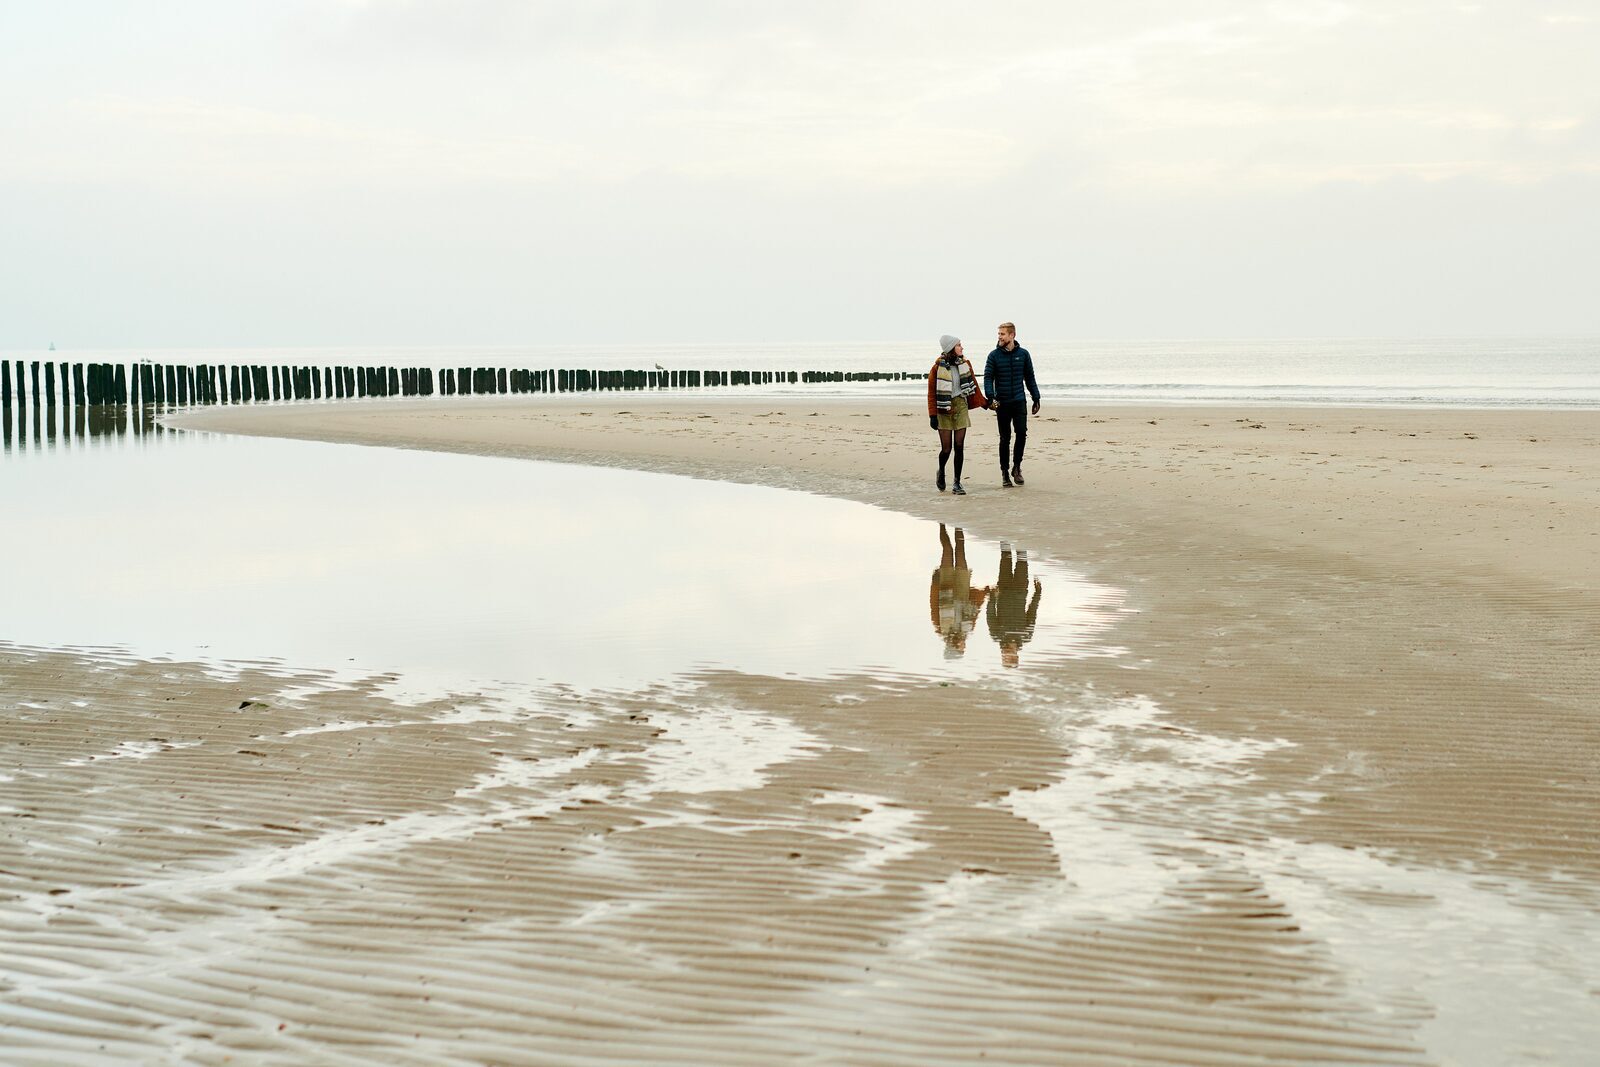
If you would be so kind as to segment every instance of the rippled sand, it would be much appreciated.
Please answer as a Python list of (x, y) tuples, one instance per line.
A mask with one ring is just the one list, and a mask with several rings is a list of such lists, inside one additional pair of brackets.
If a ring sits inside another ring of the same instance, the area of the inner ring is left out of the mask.
[[(1524, 566), (1488, 551), (1494, 522), (1537, 537), (1528, 493), (1554, 491), (1572, 508), (1596, 485), (1592, 436), (1566, 443), (1573, 470), (1519, 488), (1536, 464), (1452, 486), (1455, 445), (1425, 468), (1307, 470), (1268, 448), (1267, 475), (1206, 473), (1216, 455), (1120, 436), (1097, 447), (1042, 437), (1027, 493), (917, 503), (895, 479), (927, 442), (838, 410), (834, 446), (886, 449), (878, 481), (799, 455), (775, 477), (763, 464), (801, 439), (736, 410), (711, 422), (752, 442), (737, 460), (598, 431), (583, 438), (576, 411), (555, 414), (608, 460), (802, 482), (1018, 537), (1126, 591), (1133, 608), (1107, 640), (1127, 652), (1018, 671), (981, 687), (890, 675), (810, 683), (717, 672), (645, 692), (489, 691), (409, 706), (393, 702), (381, 677), (354, 686), (283, 669), (120, 662), (103, 654), (8, 647), (0, 655), (0, 1035), (7, 1062), (534, 1063), (678, 1062), (1585, 1063), (1600, 1034), (1600, 777), (1599, 642), (1583, 511)], [(1172, 486), (1134, 497), (1120, 479), (1159, 452), (1209, 494), (1201, 508)], [(1363, 527), (1335, 544), (1284, 532), (1343, 494)], [(436, 430), (467, 450), (483, 409), (442, 406)], [(1324, 452), (1360, 415), (1334, 415), (1290, 440)], [(1400, 519), (1471, 533), (1405, 543)], [(1235, 521), (1234, 512), (1275, 514), (1284, 528)], [(1490, 463), (1515, 459), (1509, 435)]]

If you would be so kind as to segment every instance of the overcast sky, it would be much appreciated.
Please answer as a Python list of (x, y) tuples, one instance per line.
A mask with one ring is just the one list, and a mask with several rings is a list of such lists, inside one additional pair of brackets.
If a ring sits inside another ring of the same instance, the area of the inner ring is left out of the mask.
[(1600, 333), (1600, 2), (1441, 3), (1424, 0), (1037, 3), (366, 0), (0, 3), (0, 348), (149, 346), (849, 340), (909, 340), (1016, 319), (1030, 338), (1271, 337)]

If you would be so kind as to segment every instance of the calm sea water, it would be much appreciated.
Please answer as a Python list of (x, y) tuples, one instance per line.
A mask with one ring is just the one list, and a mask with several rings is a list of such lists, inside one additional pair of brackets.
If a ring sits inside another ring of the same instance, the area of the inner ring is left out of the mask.
[[(1111, 341), (1039, 339), (1020, 337), (1033, 354), (1041, 386), (1051, 397), (1088, 401), (1184, 403), (1217, 402), (1427, 406), (1600, 408), (1600, 337), (1463, 339), (1459, 338), (1235, 341)], [(175, 363), (521, 367), (525, 368), (819, 370), (926, 372), (938, 347), (931, 337), (923, 341), (870, 343), (606, 345), (602, 344), (486, 347), (362, 347), (0, 352), (4, 359), (122, 362), (141, 359)], [(917, 396), (922, 386), (915, 382), (765, 387), (764, 393)], [(980, 367), (994, 340), (987, 330), (969, 337), (967, 352)]]

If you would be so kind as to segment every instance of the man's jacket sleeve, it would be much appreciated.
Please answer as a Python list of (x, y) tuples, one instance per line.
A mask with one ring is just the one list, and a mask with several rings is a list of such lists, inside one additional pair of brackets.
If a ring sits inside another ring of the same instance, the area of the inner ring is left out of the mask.
[(995, 377), (995, 357), (992, 351), (986, 359), (983, 388), (984, 394), (989, 397), (995, 397), (994, 385)]
[(1036, 383), (1033, 365), (1031, 358), (1031, 352), (1024, 359), (1024, 376), (1026, 386), (1034, 402), (1039, 403), (1041, 398), (1039, 389)]

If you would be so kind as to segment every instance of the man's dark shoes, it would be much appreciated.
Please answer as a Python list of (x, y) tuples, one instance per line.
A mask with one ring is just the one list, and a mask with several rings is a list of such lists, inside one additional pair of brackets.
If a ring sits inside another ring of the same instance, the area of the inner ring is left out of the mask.
[(1010, 475), (1003, 470), (1002, 473), (1002, 488), (1012, 488), (1014, 484)]
[(959, 481), (958, 481), (953, 484), (951, 491), (952, 495), (966, 495), (966, 492)]
[(936, 478), (936, 487), (938, 491), (943, 492), (946, 487), (946, 482), (945, 471), (941, 468), (938, 472)]
[(1023, 486), (1025, 483), (1019, 466), (1014, 466), (1011, 472), (1011, 481), (1017, 486)]

